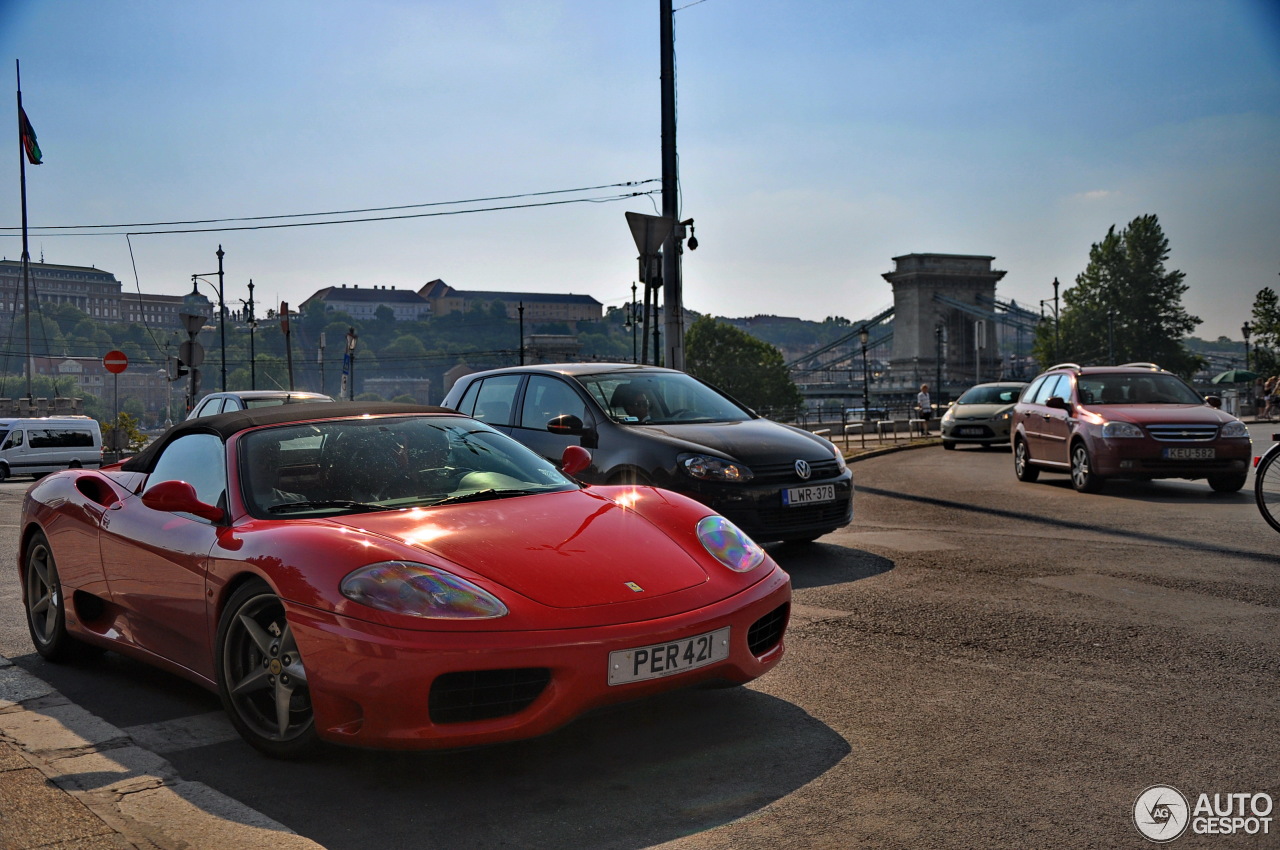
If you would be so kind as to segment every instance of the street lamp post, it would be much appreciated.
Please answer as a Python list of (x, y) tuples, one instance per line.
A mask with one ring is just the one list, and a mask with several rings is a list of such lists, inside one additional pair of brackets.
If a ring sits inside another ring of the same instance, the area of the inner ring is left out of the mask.
[[(220, 388), (224, 393), (227, 389), (226, 356), (226, 343), (225, 328), (226, 312), (224, 296), (224, 282), (223, 259), (225, 255), (220, 244), (216, 254), (218, 261), (218, 268), (216, 272), (193, 274), (193, 293), (196, 289), (196, 279), (202, 280), (215, 274), (218, 278), (217, 286), (221, 358)], [(211, 281), (205, 280), (206, 284), (213, 285)]]
[(241, 303), (245, 306), (245, 320), (250, 332), (250, 357), (251, 379), (251, 389), (256, 390), (256, 366), (255, 335), (257, 323), (254, 311), (254, 301), (253, 296), (254, 284), (251, 278), (248, 284), (249, 296), (248, 300), (241, 299)]
[(864, 421), (871, 421), (869, 399), (869, 383), (868, 350), (869, 333), (868, 329), (864, 324), (859, 333), (859, 338), (861, 343), (861, 347), (863, 366), (863, 403)]
[[(1249, 341), (1253, 329), (1247, 321), (1242, 324), (1242, 331), (1244, 342), (1244, 351), (1245, 371), (1250, 371)], [(1248, 383), (1248, 391), (1246, 399), (1249, 406), (1253, 408), (1254, 400), (1254, 380), (1251, 379)]]

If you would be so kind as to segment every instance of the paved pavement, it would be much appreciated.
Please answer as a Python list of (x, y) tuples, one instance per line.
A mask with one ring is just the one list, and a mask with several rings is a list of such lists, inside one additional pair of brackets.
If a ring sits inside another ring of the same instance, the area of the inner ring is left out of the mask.
[[(138, 745), (127, 733), (84, 711), (48, 685), (0, 656), (0, 850), (128, 850), (220, 850), (224, 848), (290, 850), (321, 847), (277, 822), (201, 783), (184, 781), (164, 758)], [(878, 436), (851, 434), (847, 442), (837, 434), (836, 443), (851, 457), (937, 444), (937, 440), (903, 434)]]

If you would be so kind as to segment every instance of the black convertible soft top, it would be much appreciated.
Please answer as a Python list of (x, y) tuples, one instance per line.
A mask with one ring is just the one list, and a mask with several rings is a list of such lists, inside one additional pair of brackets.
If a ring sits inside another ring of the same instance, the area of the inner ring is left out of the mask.
[(444, 407), (397, 403), (369, 402), (336, 402), (321, 404), (287, 404), (222, 413), (211, 416), (186, 420), (175, 425), (137, 454), (122, 463), (121, 468), (127, 471), (150, 472), (158, 456), (169, 443), (181, 436), (193, 433), (214, 433), (224, 441), (231, 435), (250, 428), (267, 425), (337, 419), (369, 415), (441, 413), (459, 415), (457, 411)]

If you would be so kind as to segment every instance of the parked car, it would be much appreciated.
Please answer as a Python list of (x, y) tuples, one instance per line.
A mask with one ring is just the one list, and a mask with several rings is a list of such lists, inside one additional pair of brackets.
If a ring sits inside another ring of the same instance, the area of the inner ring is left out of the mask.
[(976, 385), (965, 391), (946, 411), (941, 418), (940, 434), (944, 450), (953, 450), (958, 443), (976, 444), (984, 448), (1009, 442), (1013, 408), (1022, 390), (1028, 385), (1024, 382), (994, 382)]
[(52, 472), (69, 468), (98, 468), (103, 462), (103, 442), (99, 421), (87, 416), (14, 418), (0, 418), (0, 482), (13, 475), (30, 474), (37, 478)]
[(1091, 492), (1100, 489), (1109, 477), (1146, 480), (1167, 478), (1206, 479), (1215, 492), (1236, 492), (1244, 486), (1252, 453), (1248, 431), (1238, 418), (1209, 405), (1201, 395), (1179, 377), (1150, 363), (1134, 363), (1116, 367), (1086, 367), (1063, 363), (1040, 375), (1026, 388), (1014, 409), (1013, 436), (1014, 472), (1020, 481), (1035, 481), (1042, 470), (1069, 473), (1076, 491)]
[(248, 390), (244, 391), (215, 392), (210, 393), (200, 400), (186, 418), (191, 419), (239, 410), (263, 408), (287, 404), (322, 402), (333, 402), (334, 398), (320, 393), (279, 390)]
[[(631, 364), (576, 363), (512, 367), (481, 372), (458, 379), (443, 402), (520, 440), (546, 459), (556, 459), (568, 445), (579, 445), (592, 451), (592, 463), (578, 475), (585, 482), (650, 484), (687, 495), (710, 506), (758, 541), (809, 541), (850, 523), (852, 516), (852, 477), (840, 453), (830, 441), (800, 429), (762, 418), (717, 389), (678, 370)], [(643, 412), (633, 404), (648, 404)]]
[(571, 477), (590, 457), (576, 445), (563, 452), (563, 472), (503, 434), (454, 412), (414, 405), (337, 403), (281, 406), (186, 420), (130, 460), (100, 470), (61, 471), (33, 485), (23, 503), (18, 564), (27, 622), (37, 652), (54, 662), (88, 645), (116, 650), (218, 691), (234, 726), (251, 745), (272, 756), (296, 756), (320, 740), (351, 745), (401, 749), (467, 746), (531, 737), (552, 730), (591, 709), (702, 683), (743, 684), (771, 669), (783, 656), (791, 590), (787, 573), (733, 524), (699, 502), (653, 488), (585, 487)]

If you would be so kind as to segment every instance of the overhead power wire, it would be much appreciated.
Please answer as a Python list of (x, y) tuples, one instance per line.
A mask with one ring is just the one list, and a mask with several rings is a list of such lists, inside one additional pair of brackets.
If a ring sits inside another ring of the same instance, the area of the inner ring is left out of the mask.
[[(661, 181), (656, 179), (649, 179), (594, 186), (486, 197), (444, 202), (432, 202), (404, 205), (304, 213), (153, 222), (79, 225), (53, 225), (28, 228), (45, 231), (82, 230), (118, 230), (132, 228), (154, 228), (204, 224), (217, 224), (331, 216), (340, 216), (446, 206), (452, 206), (564, 194), (574, 194), (611, 188), (624, 188), (640, 186)], [(21, 228), (11, 227), (0, 227), (0, 231), (16, 230)], [(640, 193), (629, 193), (620, 197), (629, 197)], [(594, 199), (576, 199), (580, 201), (591, 201)], [(382, 220), (376, 218), (360, 220)], [(503, 209), (512, 207), (497, 207)]]

